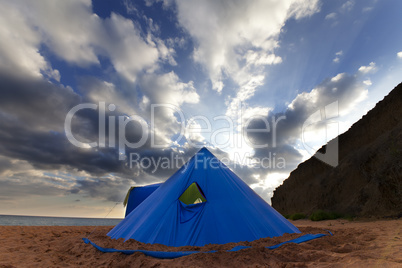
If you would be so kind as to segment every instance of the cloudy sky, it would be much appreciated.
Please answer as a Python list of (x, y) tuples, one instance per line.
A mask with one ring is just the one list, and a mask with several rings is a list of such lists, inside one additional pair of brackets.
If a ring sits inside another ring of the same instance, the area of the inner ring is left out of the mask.
[(349, 128), (401, 81), (402, 65), (402, 2), (398, 0), (377, 1), (373, 0), (252, 0), (248, 1), (212, 0), (201, 1), (185, 0), (106, 1), (96, 0), (0, 0), (0, 214), (97, 217), (123, 217), (122, 201), (129, 187), (164, 181), (201, 147), (206, 146), (229, 166), (258, 193), (269, 202), (273, 191), (299, 163), (309, 158), (323, 144)]

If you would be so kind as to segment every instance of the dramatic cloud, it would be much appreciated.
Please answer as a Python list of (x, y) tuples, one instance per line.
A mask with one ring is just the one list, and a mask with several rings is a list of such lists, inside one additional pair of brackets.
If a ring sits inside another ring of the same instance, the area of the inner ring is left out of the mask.
[(26, 23), (26, 19), (14, 7), (12, 2), (2, 1), (2, 7), (0, 11), (0, 69), (2, 72), (13, 73), (18, 73), (23, 76), (41, 77), (43, 72), (48, 74), (58, 80), (60, 75), (57, 70), (52, 70), (51, 66), (46, 61), (42, 55), (37, 51), (41, 43), (41, 37), (39, 33), (35, 31)]
[[(151, 147), (149, 135), (145, 145), (135, 150), (126, 147), (127, 160), (123, 161), (119, 160), (118, 138), (121, 130), (116, 125), (114, 141), (115, 146), (109, 148), (110, 138), (108, 117), (119, 118), (127, 111), (140, 114), (135, 108), (137, 101), (134, 97), (124, 99), (113, 84), (93, 78), (83, 77), (80, 83), (86, 98), (82, 98), (70, 88), (55, 85), (44, 80), (35, 78), (23, 79), (21, 77), (1, 75), (0, 122), (1, 127), (0, 132), (0, 173), (3, 177), (2, 183), (4, 191), (3, 196), (8, 196), (21, 185), (21, 195), (26, 195), (26, 191), (32, 190), (30, 195), (40, 195), (41, 189), (49, 195), (65, 195), (69, 193), (104, 199), (115, 202), (119, 201), (129, 185), (136, 183), (144, 184), (163, 181), (188, 160), (191, 155), (195, 153), (196, 149), (183, 147), (181, 152), (171, 149), (155, 149)], [(184, 103), (196, 103), (199, 97), (191, 83), (181, 83), (173, 72), (162, 76), (143, 77), (142, 85), (149, 91), (148, 97), (153, 103), (164, 102), (178, 107)], [(64, 126), (65, 118), (70, 109), (89, 100), (99, 107), (95, 109), (83, 109), (74, 116), (72, 122), (72, 135), (81, 142), (99, 142), (99, 123), (100, 101), (107, 101), (114, 104), (117, 109), (113, 112), (106, 109), (105, 120), (105, 134), (106, 146), (102, 148), (77, 148), (66, 139)], [(169, 142), (169, 137), (178, 132), (179, 125), (176, 121), (172, 111), (168, 109), (168, 112), (158, 111), (155, 116), (157, 126), (155, 135), (157, 142), (161, 135)], [(135, 157), (159, 160), (163, 158), (172, 159), (176, 155), (183, 159), (176, 165), (172, 165), (162, 168), (154, 163), (142, 165), (131, 163), (130, 153), (136, 153)], [(127, 141), (136, 142), (143, 134), (142, 129), (130, 122), (123, 130)], [(62, 170), (71, 175), (68, 184), (66, 178), (55, 179), (57, 174)], [(151, 119), (149, 107), (143, 107), (142, 113), (146, 119)], [(21, 162), (30, 167), (23, 171)]]
[[(60, 58), (68, 62), (79, 66), (100, 65), (99, 57), (104, 56), (109, 58), (115, 70), (129, 81), (135, 81), (138, 73), (144, 69), (149, 68), (157, 61), (159, 52), (156, 44), (152, 41), (143, 40), (139, 31), (132, 21), (114, 13), (111, 14), (110, 18), (102, 19), (92, 12), (92, 5), (90, 0), (81, 0), (57, 2), (45, 0), (34, 3), (30, 1), (16, 2), (9, 5), (2, 24), (4, 31), (0, 31), (5, 37), (1, 39), (5, 43), (2, 47), (7, 49), (7, 55), (13, 49), (19, 51), (15, 54), (21, 54), (21, 59), (12, 57), (16, 63), (22, 62), (24, 67), (28, 69), (38, 77), (41, 70), (53, 77), (58, 78), (58, 71), (53, 71), (44, 58), (38, 52), (40, 45), (44, 44)], [(18, 24), (20, 29), (18, 33), (24, 38), (16, 38), (14, 34), (5, 30), (14, 27)], [(169, 52), (164, 44), (160, 43), (161, 53), (166, 57), (174, 52)], [(19, 52), (24, 50), (25, 55)]]
[[(196, 44), (193, 56), (194, 60), (204, 65), (214, 88), (219, 94), (223, 92), (226, 81), (232, 81), (236, 84), (227, 89), (232, 95), (226, 98), (227, 107), (225, 115), (234, 120), (236, 130), (232, 139), (242, 138), (238, 132), (242, 127), (241, 123), (247, 120), (251, 114), (266, 116), (271, 108), (267, 107), (254, 107), (246, 103), (265, 82), (267, 66), (281, 64), (282, 58), (274, 54), (279, 45), (278, 40), (282, 27), (289, 18), (301, 19), (310, 16), (319, 11), (318, 1), (282, 1), (274, 3), (265, 1), (238, 2), (222, 1), (206, 1), (202, 2), (192, 1), (177, 1), (179, 23), (184, 27), (195, 40)], [(242, 116), (238, 117), (238, 110), (245, 108)]]
[[(378, 78), (387, 69), (387, 81), (395, 82), (399, 70), (394, 57), (402, 58), (402, 52), (395, 53), (395, 47), (368, 46), (365, 42), (375, 39), (386, 26), (382, 20), (363, 12), (368, 5), (374, 13), (381, 4), (378, 0), (367, 3), (345, 0), (335, 3), (317, 0), (251, 1), (209, 0), (205, 1), (183, 0), (111, 1), (107, 6), (91, 0), (56, 1), (52, 0), (18, 1), (0, 0), (0, 165), (0, 197), (3, 211), (17, 213), (40, 207), (35, 213), (40, 214), (55, 203), (51, 214), (60, 215), (60, 207), (72, 214), (102, 216), (107, 205), (121, 200), (129, 186), (164, 181), (203, 146), (207, 146), (245, 181), (267, 200), (272, 194), (272, 190), (303, 160), (311, 155), (315, 146), (325, 143), (324, 122), (310, 125), (305, 130), (309, 139), (302, 139), (303, 124), (312, 115), (332, 117), (323, 107), (337, 103), (337, 115), (347, 117), (352, 110), (357, 118), (363, 110), (355, 113), (357, 105), (367, 96), (383, 96)], [(389, 28), (391, 40), (381, 40), (384, 45), (400, 43), (397, 29)], [(400, 16), (390, 9), (387, 15), (397, 21)], [(384, 59), (394, 58), (393, 65), (388, 67)], [(350, 68), (354, 68), (360, 66), (356, 75), (350, 74)], [(365, 20), (369, 23), (379, 27), (364, 27)], [(393, 56), (380, 54), (390, 50)], [(355, 119), (343, 124), (348, 127)], [(366, 44), (363, 51), (359, 44)]]
[[(221, 93), (224, 85), (223, 81), (228, 77), (232, 78), (242, 87), (248, 87), (250, 83), (248, 78), (259, 65), (267, 65), (280, 63), (281, 59), (272, 53), (278, 45), (277, 39), (281, 29), (287, 19), (291, 17), (300, 18), (311, 15), (318, 11), (318, 1), (280, 1), (276, 2), (258, 1), (245, 2), (239, 1), (234, 2), (228, 1), (177, 1), (179, 23), (187, 30), (197, 43), (194, 53), (194, 59), (205, 66), (209, 74), (214, 89)], [(248, 91), (252, 91), (262, 83), (255, 83)], [(246, 65), (241, 63), (246, 59)]]
[[(182, 83), (174, 72), (162, 75), (147, 75), (142, 78), (140, 84), (144, 90), (145, 94), (143, 98), (143, 104), (146, 110), (152, 110), (154, 113), (154, 117), (150, 118), (154, 127), (156, 127), (159, 134), (163, 140), (163, 144), (168, 144), (173, 134), (181, 133), (182, 124), (185, 123), (183, 114), (179, 114), (179, 120), (177, 120), (175, 115), (177, 112), (181, 112), (180, 107), (183, 103), (198, 103), (199, 97), (191, 81), (187, 83)], [(151, 107), (151, 103), (156, 106)]]
[[(112, 112), (107, 110), (106, 118), (138, 114), (150, 121), (150, 103), (168, 103), (177, 108), (184, 103), (197, 103), (199, 99), (192, 82), (182, 83), (174, 72), (142, 75), (136, 91), (134, 86), (120, 81), (116, 84), (93, 77), (78, 77), (80, 94), (71, 88), (51, 83), (45, 80), (52, 78), (59, 82), (60, 75), (41, 54), (39, 48), (44, 45), (62, 60), (83, 67), (100, 64), (99, 57), (108, 57), (117, 73), (130, 82), (135, 82), (143, 70), (154, 70), (158, 60), (167, 61), (172, 65), (176, 64), (173, 56), (175, 52), (171, 47), (174, 42), (165, 42), (150, 34), (145, 40), (136, 25), (132, 21), (114, 13), (108, 18), (102, 19), (92, 12), (91, 1), (73, 1), (58, 3), (51, 1), (41, 1), (35, 4), (28, 2), (3, 3), (0, 31), (0, 60), (1, 79), (0, 118), (2, 127), (0, 131), (1, 142), (0, 146), (2, 155), (28, 162), (36, 168), (53, 171), (65, 167), (74, 173), (74, 170), (86, 170), (89, 182), (79, 183), (81, 188), (90, 184), (92, 175), (103, 175), (114, 171), (123, 175), (134, 172), (118, 159), (119, 153), (117, 147), (80, 149), (68, 142), (64, 133), (64, 123), (67, 113), (76, 105), (88, 102), (98, 105), (102, 102), (115, 105), (116, 111)], [(99, 138), (99, 106), (97, 110), (85, 109), (76, 114), (72, 122), (73, 137), (82, 142), (97, 142)], [(168, 142), (173, 134), (178, 132), (173, 110), (161, 111), (154, 116), (158, 127), (155, 137), (162, 137)], [(141, 130), (134, 123), (129, 123), (125, 129), (125, 138), (131, 142), (135, 141), (142, 135)], [(118, 144), (119, 129), (116, 129), (114, 144)], [(110, 142), (108, 130), (106, 131), (106, 140)], [(0, 163), (5, 165), (11, 163), (5, 160)], [(148, 144), (142, 150), (150, 149)], [(176, 170), (176, 166), (168, 170)], [(108, 121), (105, 126), (109, 129)]]
[[(247, 136), (253, 144), (260, 146), (266, 145), (265, 148), (256, 148), (254, 157), (259, 158), (267, 157), (271, 153), (275, 153), (277, 157), (283, 156), (287, 163), (287, 170), (293, 170), (295, 164), (299, 163), (302, 157), (299, 151), (295, 146), (301, 141), (303, 135), (302, 130), (303, 123), (312, 115), (317, 111), (333, 103), (337, 103), (339, 112), (339, 115), (346, 114), (358, 103), (362, 101), (367, 95), (367, 90), (362, 82), (360, 82), (357, 76), (352, 76), (342, 73), (330, 79), (324, 81), (310, 92), (305, 92), (301, 93), (289, 104), (288, 108), (284, 113), (278, 114), (270, 113), (265, 121), (258, 119), (251, 121), (246, 130), (266, 130), (266, 132), (247, 132)], [(317, 122), (316, 128), (321, 128), (324, 126)], [(323, 144), (327, 142), (324, 137)]]
[[(342, 73), (324, 81), (309, 92), (299, 93), (284, 113), (269, 112), (267, 117), (254, 119), (247, 125), (243, 125), (245, 136), (254, 146), (254, 154), (250, 155), (250, 160), (256, 164), (251, 170), (251, 175), (255, 176), (258, 183), (254, 185), (256, 191), (267, 200), (272, 197), (272, 190), (284, 180), (288, 175), (302, 160), (311, 157), (320, 147), (339, 134), (339, 128), (331, 129), (328, 124), (335, 120), (335, 123), (342, 116), (347, 114), (359, 103), (367, 97), (366, 82), (361, 82), (358, 75), (350, 75)], [(304, 124), (318, 112), (322, 116), (305, 128)], [(327, 131), (334, 131), (333, 134)], [(328, 112), (323, 114), (324, 110)]]
[[(150, 67), (155, 63), (158, 58), (158, 50), (156, 49), (154, 44), (148, 44), (140, 37), (140, 33), (134, 26), (133, 22), (119, 15), (113, 13), (110, 18), (105, 20), (105, 24), (106, 33), (102, 39), (96, 43), (101, 46), (101, 48), (105, 49), (112, 62), (115, 69), (126, 78), (130, 81), (135, 81), (137, 73), (145, 68)], [(115, 42), (115, 40), (119, 40), (119, 42)], [(131, 49), (135, 46), (135, 50)], [(164, 46), (162, 52), (165, 48)]]
[(64, 1), (60, 4), (50, 0), (43, 0), (36, 3), (31, 1), (15, 2), (15, 8), (20, 12), (20, 16), (26, 17), (26, 23), (30, 24), (42, 35), (42, 39), (53, 52), (61, 58), (69, 62), (77, 64), (82, 66), (100, 63), (96, 54), (95, 49), (92, 42), (100, 32), (102, 30), (100, 26), (101, 21), (96, 15), (92, 14), (92, 9), (91, 1), (87, 0)]
[[(80, 149), (71, 144), (66, 138), (64, 131), (64, 123), (66, 115), (70, 109), (84, 101), (81, 97), (70, 88), (66, 88), (54, 85), (41, 79), (23, 79), (19, 77), (6, 76), (2, 75), (0, 89), (2, 96), (0, 100), (0, 152), (5, 158), (0, 159), (0, 172), (4, 173), (12, 164), (10, 159), (17, 159), (25, 161), (37, 169), (52, 172), (63, 168), (75, 175), (77, 169), (85, 171), (89, 182), (79, 183), (78, 190), (93, 181), (93, 176), (103, 176), (109, 173), (119, 173), (121, 178), (127, 178), (129, 174), (137, 173), (131, 180), (144, 183), (148, 180), (156, 180), (151, 173), (151, 168), (144, 171), (129, 167), (125, 161), (119, 161), (119, 152), (117, 146), (113, 147)], [(82, 142), (97, 142), (99, 138), (99, 110), (84, 109), (73, 117), (72, 131), (75, 138)], [(115, 100), (117, 105), (124, 104), (123, 100), (118, 101), (114, 94), (116, 89), (110, 84), (92, 79), (86, 79), (88, 89), (87, 96), (93, 101)], [(178, 105), (184, 102), (198, 102), (198, 96), (194, 91), (191, 84), (178, 83), (176, 75), (170, 74), (170, 94), (176, 94), (176, 98), (181, 100), (172, 103)], [(134, 125), (127, 125), (125, 132), (126, 139), (134, 143), (143, 132)], [(181, 166), (172, 166), (156, 175), (162, 175), (159, 180), (163, 179)], [(158, 149), (152, 150), (149, 144), (134, 152), (147, 151), (157, 158)], [(116, 111), (115, 113), (108, 112), (105, 118), (122, 116), (121, 112)], [(119, 185), (127, 184), (127, 180), (121, 181), (117, 176), (116, 181)], [(119, 131), (117, 128), (114, 143), (118, 144)], [(169, 86), (167, 78), (158, 82)], [(172, 118), (163, 113), (164, 119), (156, 119), (162, 121)], [(162, 154), (167, 155), (175, 153), (169, 149)], [(93, 92), (91, 86), (98, 89), (99, 96)], [(104, 186), (100, 183), (95, 185), (93, 190)], [(106, 141), (109, 141), (109, 132), (106, 130)], [(105, 122), (105, 128), (109, 130), (109, 125)], [(157, 98), (157, 91), (152, 98)], [(182, 98), (186, 93), (189, 98)], [(107, 189), (106, 177), (104, 187)], [(126, 107), (122, 105), (123, 112)], [(30, 183), (36, 183), (36, 180)], [(39, 178), (38, 174), (34, 175)]]

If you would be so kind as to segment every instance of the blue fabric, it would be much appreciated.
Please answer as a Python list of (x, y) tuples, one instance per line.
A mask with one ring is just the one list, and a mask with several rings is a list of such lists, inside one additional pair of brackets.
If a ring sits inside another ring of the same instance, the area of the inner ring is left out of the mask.
[[(104, 248), (97, 245), (88, 239), (87, 238), (83, 238), (83, 239), (86, 244), (90, 244), (98, 250), (105, 253), (111, 253), (118, 252), (123, 253), (129, 255), (133, 254), (137, 252), (140, 252), (148, 256), (155, 257), (153, 258), (167, 259), (171, 259), (185, 256), (196, 253), (199, 253), (199, 251), (190, 251), (168, 252), (159, 251), (139, 250), (120, 250), (112, 248)], [(217, 251), (210, 251), (206, 253), (210, 253), (215, 252)]]
[[(269, 205), (245, 183), (204, 147), (181, 168), (142, 202), (123, 220), (107, 234), (113, 239), (124, 238), (125, 240), (132, 239), (145, 243), (157, 243), (169, 246), (203, 246), (207, 244), (225, 244), (230, 242), (251, 241), (266, 237), (281, 236), (285, 233), (301, 233), (298, 229)], [(207, 201), (200, 206), (186, 207), (178, 199), (185, 190), (195, 181), (203, 193)]]
[(269, 249), (275, 249), (283, 245), (284, 244), (291, 243), (295, 243), (297, 244), (308, 241), (318, 238), (323, 237), (321, 236), (325, 236), (328, 234), (307, 234), (305, 235), (304, 235), (295, 239), (283, 242), (279, 244), (267, 247)]
[[(91, 241), (87, 238), (82, 238), (86, 244), (90, 244), (100, 251), (105, 253), (109, 253), (118, 252), (130, 255), (138, 252), (144, 253), (145, 255), (157, 258), (164, 259), (171, 259), (185, 256), (197, 253), (211, 253), (218, 252), (215, 250), (206, 252), (194, 251), (187, 251), (169, 252), (159, 251), (137, 250), (120, 250), (112, 248), (104, 248), (97, 245)], [(328, 235), (326, 234), (307, 234), (292, 240), (286, 241), (276, 245), (265, 247), (271, 250), (275, 249), (285, 244), (290, 243), (294, 243), (298, 244)], [(243, 249), (252, 248), (249, 246), (237, 246), (227, 251), (228, 252), (233, 252), (238, 251)]]
[(179, 200), (178, 205), (181, 207), (177, 209), (180, 211), (180, 223), (184, 223), (189, 221), (195, 217), (195, 216), (200, 215), (200, 214), (203, 209), (205, 205), (205, 201), (204, 203), (192, 204), (188, 205), (184, 203)]
[(126, 216), (133, 210), (150, 195), (162, 184), (161, 183), (155, 184), (139, 187), (132, 188), (129, 194), (125, 215)]

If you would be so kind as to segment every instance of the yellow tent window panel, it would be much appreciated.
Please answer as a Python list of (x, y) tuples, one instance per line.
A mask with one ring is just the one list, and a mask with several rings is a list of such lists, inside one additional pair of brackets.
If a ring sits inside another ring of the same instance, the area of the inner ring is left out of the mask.
[(202, 203), (207, 201), (199, 186), (194, 182), (187, 188), (179, 198), (180, 201), (188, 205), (191, 204), (193, 204)]

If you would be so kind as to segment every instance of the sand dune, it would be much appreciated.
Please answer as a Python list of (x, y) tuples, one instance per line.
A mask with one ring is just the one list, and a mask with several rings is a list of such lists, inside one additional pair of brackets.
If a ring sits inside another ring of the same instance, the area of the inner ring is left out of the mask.
[[(133, 241), (122, 242), (109, 239), (105, 234), (113, 227), (45, 226), (33, 227), (21, 226), (0, 226), (0, 236), (2, 241), (0, 245), (0, 267), (72, 267), (79, 266), (144, 267), (167, 266), (200, 267), (214, 267), (218, 266), (235, 267), (251, 266), (256, 267), (271, 266), (290, 267), (317, 266), (328, 267), (351, 266), (402, 267), (402, 219), (396, 220), (358, 221), (335, 220), (318, 222), (302, 220), (292, 222), (304, 233), (320, 233), (330, 230), (334, 235), (321, 238), (301, 244), (286, 244), (275, 250), (271, 250), (264, 248), (300, 235), (294, 234), (272, 239), (267, 238), (251, 242), (233, 243), (222, 245), (208, 245), (202, 248), (194, 247), (169, 248), (162, 245), (149, 245)], [(112, 247), (127, 249), (167, 250), (171, 251), (182, 250), (197, 250), (206, 251), (214, 249), (218, 253), (196, 254), (171, 260), (163, 260), (145, 256), (141, 253), (126, 255), (119, 253), (101, 253), (89, 245), (83, 243), (81, 237), (89, 237), (93, 241), (104, 247)], [(235, 252), (224, 252), (236, 245), (249, 245), (253, 247)]]

